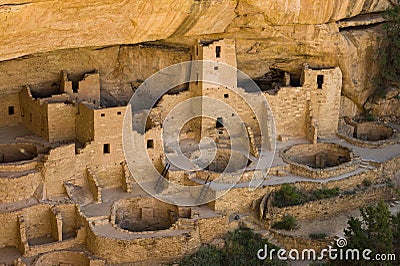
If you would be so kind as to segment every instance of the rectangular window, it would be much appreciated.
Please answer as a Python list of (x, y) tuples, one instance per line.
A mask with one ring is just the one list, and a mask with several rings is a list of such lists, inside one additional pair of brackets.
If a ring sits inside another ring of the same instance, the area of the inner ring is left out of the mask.
[(147, 148), (149, 149), (153, 149), (154, 147), (154, 140), (150, 139), (148, 140), (147, 141)]
[(216, 46), (216, 51), (215, 49), (216, 54), (216, 58), (220, 58), (221, 56), (221, 46)]
[(122, 113), (123, 112), (119, 111), (118, 110), (117, 115), (121, 115)]
[(224, 98), (229, 98), (229, 94), (224, 94)]
[(103, 153), (105, 154), (109, 154), (110, 152), (110, 144), (104, 144), (103, 147)]
[(218, 117), (216, 123), (216, 128), (223, 128), (224, 127), (223, 124), (223, 118), (222, 117)]
[(214, 70), (218, 70), (219, 69), (218, 66), (214, 66)]
[(322, 89), (322, 88), (324, 81), (324, 76), (322, 75), (317, 75), (317, 81), (318, 89)]
[(101, 113), (101, 117), (105, 117), (105, 113)]
[(8, 114), (10, 115), (14, 115), (15, 113), (14, 106), (9, 106), (8, 109)]

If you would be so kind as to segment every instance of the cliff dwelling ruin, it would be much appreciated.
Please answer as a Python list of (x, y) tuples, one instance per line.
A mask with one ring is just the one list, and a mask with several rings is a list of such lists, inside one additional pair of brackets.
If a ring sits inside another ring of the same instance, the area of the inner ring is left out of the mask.
[[(107, 18), (125, 29), (107, 39), (101, 24), (94, 26), (87, 16), (90, 38), (68, 28), (76, 43), (70, 44), (69, 37), (14, 50), (0, 42), (0, 78), (7, 84), (0, 84), (0, 253), (0, 265), (166, 265), (194, 253), (203, 245), (219, 246), (225, 234), (238, 228), (249, 227), (273, 244), (290, 249), (309, 245), (320, 250), (335, 240), (344, 225), (342, 221), (321, 240), (310, 239), (308, 223), (317, 221), (325, 225), (330, 220), (382, 199), (389, 201), (397, 208), (399, 197), (395, 192), (400, 183), (400, 126), (396, 108), (388, 108), (385, 102), (371, 102), (372, 89), (366, 68), (373, 72), (377, 66), (353, 60), (357, 56), (371, 61), (372, 52), (351, 47), (342, 51), (340, 47), (351, 41), (371, 39), (368, 50), (379, 42), (374, 31), (383, 21), (375, 15), (391, 5), (366, 1), (356, 1), (360, 10), (349, 17), (337, 8), (328, 19), (319, 8), (317, 21), (311, 23), (306, 16), (294, 19), (295, 13), (263, 17), (264, 7), (256, 1), (184, 1), (178, 4), (169, 0), (162, 0), (157, 8), (140, 0), (133, 9), (119, 2), (121, 13)], [(273, 206), (274, 195), (286, 184), (306, 193), (324, 189), (338, 189), (337, 195), (286, 207)], [(150, 82), (152, 74), (183, 61), (191, 67), (180, 66), (179, 78), (184, 82), (172, 88), (162, 88), (175, 76), (166, 71), (162, 72), (163, 80), (137, 103), (131, 98)], [(272, 225), (289, 213), (299, 221), (301, 230), (286, 231), (273, 229)], [(363, 118), (359, 106), (368, 102), (375, 113), (383, 112), (381, 107), (391, 114), (372, 121)], [(0, 5), (6, 12), (19, 12), (36, 3)], [(147, 19), (145, 30), (138, 30), (136, 25), (140, 19), (154, 13), (154, 19)], [(121, 21), (119, 16), (127, 18), (126, 11), (138, 14), (135, 19)], [(155, 101), (150, 93), (163, 90), (167, 91)], [(107, 14), (110, 6), (105, 3), (97, 7)], [(176, 194), (180, 187), (188, 188), (187, 194)], [(145, 107), (149, 99), (154, 100), (152, 108)], [(282, 4), (268, 1), (271, 8)], [(62, 24), (54, 24), (64, 35)], [(387, 100), (397, 102), (398, 94)], [(15, 42), (25, 43), (16, 35)], [(76, 13), (80, 20), (86, 13)], [(338, 57), (331, 55), (340, 50)], [(141, 153), (138, 143), (146, 152)], [(131, 146), (125, 145), (128, 137)]]

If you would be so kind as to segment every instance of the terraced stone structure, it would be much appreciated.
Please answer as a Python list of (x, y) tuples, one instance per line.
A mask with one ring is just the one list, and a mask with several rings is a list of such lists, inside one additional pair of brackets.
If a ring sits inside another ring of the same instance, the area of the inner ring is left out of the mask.
[[(172, 43), (183, 36), (195, 34), (197, 38), (184, 39), (185, 45), (174, 51), (166, 43), (131, 47), (119, 47), (117, 69), (125, 69), (124, 75), (96, 62), (111, 58), (110, 47), (99, 47), (81, 54), (96, 54), (96, 60), (85, 58), (83, 66), (67, 70), (61, 67), (39, 81), (29, 75), (21, 81), (11, 74), (18, 81), (0, 99), (0, 238), (0, 263), (20, 265), (44, 265), (53, 264), (102, 265), (170, 263), (196, 251), (203, 244), (217, 245), (226, 233), (259, 218), (257, 229), (264, 233), (277, 218), (281, 218), (283, 210), (271, 210), (268, 205), (271, 194), (287, 183), (295, 184), (300, 190), (311, 191), (325, 187), (349, 190), (362, 185), (365, 179), (373, 184), (371, 189), (342, 198), (340, 207), (336, 198), (323, 202), (331, 207), (325, 213), (332, 215), (362, 206), (364, 202), (374, 202), (386, 195), (387, 199), (395, 197), (391, 189), (376, 189), (387, 179), (394, 179), (399, 171), (400, 147), (395, 129), (381, 124), (358, 124), (346, 140), (356, 137), (361, 141), (386, 143), (374, 150), (336, 137), (344, 128), (343, 119), (354, 111), (355, 104), (345, 99), (355, 94), (350, 81), (354, 76), (343, 61), (330, 58), (317, 62), (314, 57), (302, 58), (296, 68), (282, 67), (283, 78), (261, 94), (268, 102), (272, 111), (267, 111), (264, 105), (257, 105), (267, 123), (267, 132), (274, 132), (272, 120), (276, 126), (276, 135), (262, 136), (260, 126), (251, 108), (227, 87), (203, 82), (182, 85), (165, 94), (152, 109), (143, 134), (146, 149), (157, 174), (150, 186), (163, 195), (174, 195), (174, 189), (165, 184), (166, 180), (190, 187), (206, 184), (201, 192), (191, 194), (194, 203), (190, 206), (161, 202), (145, 192), (128, 169), (122, 142), (123, 117), (131, 111), (127, 106), (130, 97), (151, 73), (168, 64), (191, 59), (212, 60), (209, 66), (183, 75), (216, 76), (239, 91), (243, 89), (237, 75), (226, 76), (220, 65), (243, 66), (252, 73), (263, 74), (264, 42), (256, 43), (247, 40), (208, 36), (199, 40), (201, 33), (215, 34), (221, 26), (234, 33), (250, 13), (258, 25), (262, 16), (252, 13), (255, 7), (266, 13), (265, 5), (254, 1), (238, 1), (236, 22), (229, 23), (235, 16), (236, 1), (183, 2), (183, 10), (214, 10), (211, 14), (224, 13), (223, 21), (201, 11), (193, 24), (185, 18), (186, 11), (181, 14), (177, 2), (172, 10), (165, 8), (164, 19), (174, 25), (170, 27), (154, 19), (159, 27), (153, 32), (128, 33), (136, 42), (148, 38), (166, 37), (158, 30), (165, 29), (170, 35)], [(206, 137), (215, 142), (218, 152), (208, 168), (195, 172), (185, 170), (171, 164), (167, 156), (176, 153), (164, 124), (171, 110), (179, 104), (198, 95), (212, 97), (232, 107), (235, 112), (222, 114), (215, 119), (202, 118), (188, 122), (179, 132), (181, 149), (188, 158), (199, 158), (199, 139)], [(302, 25), (299, 31), (286, 23), (277, 33), (279, 39), (288, 34), (304, 38), (303, 30), (325, 37), (334, 27), (336, 35), (354, 35), (342, 29), (360, 26), (361, 21), (344, 21), (339, 26), (330, 21), (345, 17), (344, 7), (317, 19), (322, 26)], [(304, 211), (301, 206), (288, 210), (302, 219), (320, 217), (324, 211), (322, 205), (311, 212)], [(231, 149), (234, 135), (246, 135), (250, 153)], [(363, 12), (381, 10), (389, 4), (368, 5), (369, 1), (357, 1), (357, 15)], [(280, 24), (285, 20), (310, 22), (303, 13), (293, 13), (291, 17), (272, 16), (270, 21)], [(71, 46), (69, 39), (57, 42), (45, 42), (45, 47), (31, 47), (29, 51), (43, 51), (55, 46), (62, 48)], [(228, 117), (241, 117), (241, 127), (230, 136), (225, 123)], [(59, 66), (57, 62), (48, 63), (54, 56), (22, 59), (43, 61), (43, 68)], [(15, 6), (6, 4), (5, 9), (17, 11), (40, 3), (34, 2)], [(26, 53), (7, 46), (5, 59)], [(242, 53), (246, 50), (249, 57), (260, 57), (255, 65), (248, 64)], [(61, 61), (73, 62), (78, 59), (64, 50)], [(271, 165), (257, 165), (260, 158), (271, 157)], [(236, 157), (230, 168), (220, 177), (230, 157)], [(132, 19), (122, 22), (129, 29), (138, 23)], [(104, 32), (100, 32), (90, 43), (97, 46)], [(263, 23), (258, 34), (264, 35), (271, 28)], [(0, 62), (0, 70), (19, 62)], [(155, 11), (160, 11), (172, 1), (163, 1)], [(262, 139), (269, 143), (265, 149), (261, 148)], [(205, 198), (212, 199), (204, 204), (197, 204)], [(177, 14), (175, 22), (170, 21), (171, 14)], [(291, 235), (293, 247), (299, 242)], [(135, 70), (127, 70), (126, 65), (134, 66)], [(119, 34), (111, 40), (121, 41)], [(282, 5), (270, 2), (269, 7)], [(285, 239), (285, 234), (280, 232), (280, 239)], [(154, 62), (156, 54), (161, 61)], [(146, 1), (137, 5), (148, 6)], [(185, 9), (193, 4), (195, 9)], [(314, 202), (306, 206), (318, 205)]]

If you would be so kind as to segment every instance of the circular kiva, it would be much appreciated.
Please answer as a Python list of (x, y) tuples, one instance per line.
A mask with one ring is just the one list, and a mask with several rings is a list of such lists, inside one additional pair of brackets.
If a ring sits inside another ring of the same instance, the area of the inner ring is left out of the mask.
[(348, 142), (357, 146), (369, 148), (378, 148), (383, 147), (388, 145), (392, 145), (400, 142), (399, 138), (399, 134), (396, 130), (389, 126), (385, 124), (377, 122), (369, 122), (357, 123), (351, 122), (344, 125), (344, 129), (340, 130), (337, 135), (344, 139)]
[(0, 164), (3, 163), (7, 163), (23, 161), (30, 160), (36, 158), (38, 155), (37, 149), (35, 145), (29, 144), (25, 144), (11, 143), (9, 144), (0, 144)]
[(82, 252), (76, 251), (54, 251), (56, 252), (52, 252), (44, 254), (38, 257), (33, 264), (35, 266), (61, 265), (69, 265), (84, 266), (88, 266), (91, 264), (89, 259), (87, 255)]
[(289, 164), (289, 171), (296, 175), (318, 179), (331, 177), (353, 171), (359, 166), (359, 157), (352, 152), (349, 148), (333, 143), (317, 143), (315, 144), (301, 144), (292, 146), (287, 148), (281, 152), (281, 156), (284, 161)]
[[(171, 89), (186, 83), (211, 84), (211, 88), (218, 87), (226, 88), (239, 97), (251, 110), (260, 132), (260, 154), (269, 154), (257, 157), (256, 167), (265, 174), (256, 174), (249, 186), (257, 187), (262, 181), (272, 163), (275, 150), (275, 125), (268, 102), (256, 84), (245, 74), (233, 67), (223, 63), (211, 61), (189, 61), (168, 67), (158, 72), (141, 84), (132, 97), (128, 105), (128, 110), (125, 116), (123, 130), (123, 145), (126, 161), (129, 169), (136, 182), (148, 193), (158, 199), (171, 204), (182, 206), (200, 205), (212, 201), (221, 196), (229, 190), (224, 188), (224, 193), (216, 193), (210, 189), (213, 184), (206, 184), (195, 186), (186, 186), (167, 180), (153, 164), (146, 149), (146, 122), (152, 109), (156, 106), (157, 102)], [(181, 170), (188, 172), (200, 171), (214, 167), (213, 162), (217, 154), (217, 146), (212, 139), (205, 137), (199, 141), (200, 155), (190, 159), (181, 152), (179, 142), (179, 132), (186, 123), (194, 119), (210, 118), (219, 121), (228, 133), (232, 152), (224, 171), (218, 164), (217, 170), (222, 176), (231, 174), (233, 168), (235, 172), (236, 179), (241, 179), (237, 172), (244, 171), (246, 167), (234, 167), (246, 165), (249, 157), (249, 139), (245, 124), (235, 111), (237, 106), (231, 106), (225, 102), (212, 97), (201, 95), (197, 91), (192, 97), (173, 108), (162, 123), (162, 134), (163, 150), (160, 154), (163, 158), (164, 166), (168, 163)], [(214, 68), (217, 63), (219, 71), (224, 76), (205, 75), (206, 78), (197, 75), (193, 75), (194, 71), (202, 71), (206, 72)], [(162, 193), (157, 188), (160, 181), (169, 193)], [(209, 192), (207, 197), (200, 198), (205, 189)], [(228, 77), (236, 77), (239, 84), (235, 81)], [(235, 187), (235, 182), (232, 182), (230, 188)], [(219, 180), (214, 180), (215, 185)], [(197, 129), (201, 131), (201, 126)]]

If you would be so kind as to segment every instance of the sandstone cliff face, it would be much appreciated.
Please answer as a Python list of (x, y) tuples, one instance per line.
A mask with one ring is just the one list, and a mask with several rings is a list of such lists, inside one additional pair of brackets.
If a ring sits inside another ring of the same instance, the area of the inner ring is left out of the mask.
[(77, 47), (100, 46), (119, 44), (129, 44), (147, 41), (164, 39), (173, 36), (187, 35), (187, 36), (223, 33), (228, 25), (235, 19), (255, 14), (261, 15), (263, 19), (262, 23), (272, 26), (303, 24), (317, 25), (335, 21), (364, 13), (381, 11), (388, 6), (388, 0), (327, 0), (323, 1), (307, 0), (227, 0), (219, 1), (167, 0), (148, 0), (144, 1), (128, 0), (121, 1), (109, 0), (105, 1), (95, 0), (83, 1), (71, 0), (61, 1), (49, 0), (45, 1), (33, 0), (28, 2), (19, 0), (5, 0), (0, 6), (0, 60), (10, 59), (23, 55), (44, 51)]
[[(390, 5), (391, 0), (327, 0), (323, 1), (307, 0), (216, 0), (207, 1), (179, 0), (146, 0), (102, 1), (98, 0), (80, 1), (74, 0), (60, 1), (50, 0), (44, 1), (34, 0), (27, 2), (19, 0), (5, 0), (0, 6), (0, 60), (8, 60), (26, 55), (36, 54), (16, 61), (0, 62), (0, 75), (4, 78), (0, 84), (0, 89), (15, 88), (27, 83), (53, 83), (61, 68), (79, 71), (97, 68), (102, 75), (102, 83), (108, 91), (127, 89), (136, 80), (144, 79), (167, 64), (188, 60), (189, 56), (188, 50), (179, 49), (184, 45), (188, 48), (196, 38), (217, 38), (228, 37), (237, 39), (238, 67), (252, 77), (258, 77), (268, 72), (270, 67), (275, 67), (299, 74), (302, 63), (307, 62), (316, 66), (340, 66), (343, 72), (343, 94), (361, 108), (375, 88), (373, 81), (375, 75), (379, 70), (376, 64), (376, 51), (379, 46), (379, 36), (382, 32), (378, 22), (375, 26), (372, 15), (385, 9)], [(119, 46), (126, 44), (130, 45), (150, 41), (157, 41), (177, 47), (168, 51), (161, 49), (152, 48), (151, 52), (145, 53), (137, 47)], [(106, 47), (110, 48), (99, 50), (84, 47)], [(353, 27), (344, 27), (342, 21)]]

